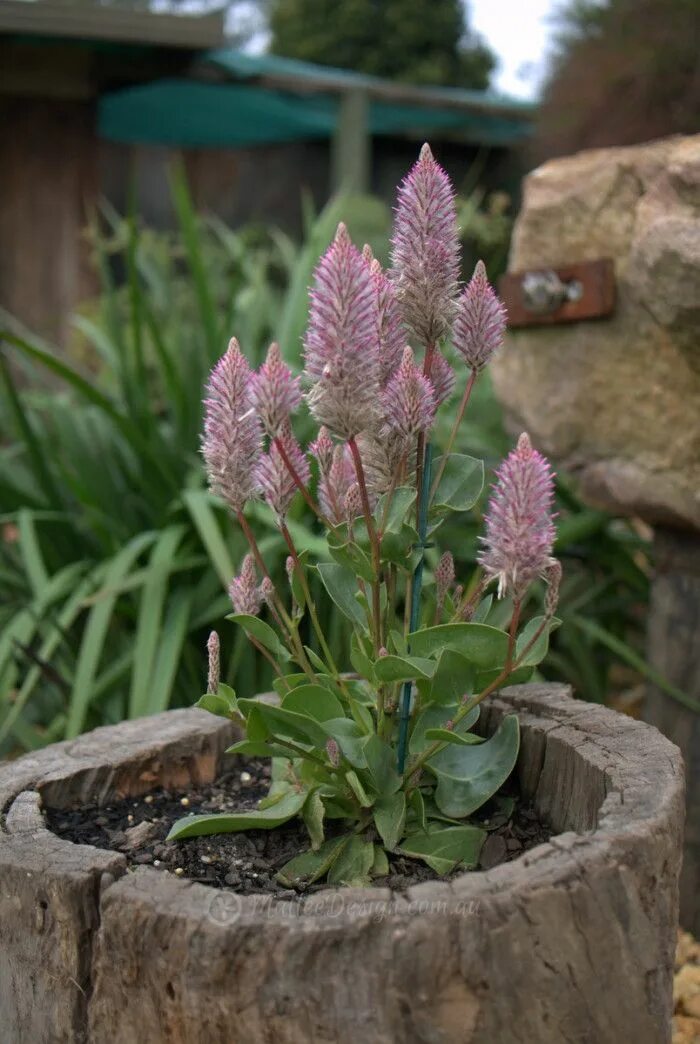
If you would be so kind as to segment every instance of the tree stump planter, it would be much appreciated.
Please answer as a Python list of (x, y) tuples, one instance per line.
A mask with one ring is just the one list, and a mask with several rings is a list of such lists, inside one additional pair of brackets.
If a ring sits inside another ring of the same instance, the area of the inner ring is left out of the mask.
[(157, 786), (179, 787), (216, 778), (233, 729), (200, 710), (176, 711), (100, 730), (0, 767), (0, 798), (5, 815), (0, 841), (0, 1006), (3, 1044), (171, 1042), (175, 1044), (349, 1044), (360, 1039), (374, 1044), (461, 1044), (662, 1043), (671, 1039), (671, 991), (683, 810), (683, 768), (678, 750), (654, 729), (605, 709), (572, 701), (563, 686), (527, 686), (506, 689), (483, 708), (482, 727), (490, 734), (504, 714), (516, 710), (522, 723), (519, 787), (559, 834), (510, 864), (412, 888), (402, 897), (383, 889), (328, 889), (295, 904), (237, 895), (146, 868), (126, 873), (125, 856), (59, 839), (45, 828), (41, 806), (61, 808), (143, 793)]

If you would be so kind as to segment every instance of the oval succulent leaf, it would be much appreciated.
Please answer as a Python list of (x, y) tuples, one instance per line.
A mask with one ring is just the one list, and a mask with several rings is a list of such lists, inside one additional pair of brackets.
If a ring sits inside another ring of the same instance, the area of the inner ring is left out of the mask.
[(466, 623), (454, 623), (438, 625), (414, 632), (409, 637), (411, 652), (414, 657), (437, 657), (445, 650), (451, 650), (460, 654), (473, 665), (482, 670), (486, 670), (502, 666), (507, 655), (508, 639), (506, 632), (484, 624)]
[(422, 860), (438, 874), (445, 875), (460, 865), (469, 870), (477, 865), (481, 848), (487, 835), (483, 829), (470, 825), (462, 825), (440, 829), (434, 829), (429, 833), (418, 833), (405, 840), (398, 850), (402, 854)]
[(437, 806), (443, 814), (456, 818), (464, 818), (480, 808), (505, 782), (516, 764), (519, 747), (519, 725), (516, 715), (509, 715), (504, 718), (494, 735), (482, 744), (474, 746), (449, 745), (426, 762), (426, 768), (433, 772), (438, 780), (435, 796)]
[(230, 614), (225, 618), (241, 627), (247, 635), (252, 636), (279, 660), (287, 663), (291, 658), (288, 651), (281, 642), (274, 630), (264, 621), (255, 616), (244, 614)]
[(183, 817), (174, 823), (165, 841), (179, 840), (191, 837), (256, 829), (272, 829), (290, 820), (300, 812), (307, 798), (307, 791), (290, 791), (269, 808), (238, 813), (203, 814)]
[[(481, 495), (484, 483), (484, 467), (482, 461), (466, 455), (454, 453), (448, 456), (442, 476), (433, 500), (433, 509), (446, 508), (455, 511), (466, 511), (473, 507)], [(439, 472), (443, 458), (439, 458), (434, 464), (435, 474)]]

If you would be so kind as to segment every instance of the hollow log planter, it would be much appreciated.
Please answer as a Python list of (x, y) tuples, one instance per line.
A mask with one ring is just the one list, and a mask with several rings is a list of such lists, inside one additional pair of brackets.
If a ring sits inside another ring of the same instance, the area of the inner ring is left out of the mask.
[(0, 841), (0, 1005), (3, 1044), (132, 1044), (137, 1041), (201, 1044), (294, 1044), (322, 1042), (521, 1044), (574, 1042), (661, 1044), (671, 1039), (671, 998), (683, 808), (683, 771), (679, 751), (654, 729), (603, 708), (573, 701), (564, 686), (528, 685), (505, 690), (483, 707), (482, 726), (488, 734), (513, 709), (521, 720), (520, 787), (559, 834), (508, 865), (411, 888), (403, 897), (380, 888), (318, 891), (298, 904), (242, 896), (179, 879), (148, 866), (128, 873), (124, 856), (60, 839), (45, 828), (41, 807), (66, 807), (212, 780), (219, 771), (232, 727), (200, 710), (175, 711), (99, 730), (0, 767), (0, 797), (5, 814)]

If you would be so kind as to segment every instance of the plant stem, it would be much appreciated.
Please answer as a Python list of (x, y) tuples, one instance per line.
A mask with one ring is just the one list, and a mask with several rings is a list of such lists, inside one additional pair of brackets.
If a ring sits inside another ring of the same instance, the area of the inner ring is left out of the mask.
[(476, 371), (472, 370), (468, 381), (449, 436), (436, 477), (433, 482), (431, 490), (431, 501), (434, 496), (441, 480), (459, 428), (463, 419), (466, 408), (468, 404), (477, 375)]
[[(416, 630), (419, 622), (420, 600), (423, 572), (428, 510), (428, 495), (432, 462), (432, 446), (428, 443), (425, 449), (425, 480), (422, 486), (419, 507), (418, 527), (420, 556), (414, 571), (411, 588), (411, 603), (409, 627), (409, 634)], [(405, 764), (408, 729), (410, 714), (410, 704), (412, 683), (408, 680), (403, 687), (399, 725), (397, 764), (399, 773), (403, 773)]]
[(362, 461), (355, 438), (351, 437), (348, 442), (354, 463), (372, 555), (372, 562), (374, 577), (372, 584), (372, 599), (373, 607), (372, 612), (374, 623), (374, 650), (377, 657), (382, 644), (381, 603), (380, 580), (381, 562), (379, 541), (370, 505)]
[[(278, 677), (286, 680), (284, 675), (274, 658), (264, 646), (255, 638), (249, 635), (249, 639), (251, 643), (263, 656), (271, 665)], [(287, 687), (289, 688), (288, 682)]]
[(517, 629), (519, 623), (522, 605), (521, 599), (514, 602), (512, 615), (509, 628), (509, 635), (505, 670), (510, 671), (512, 665), (513, 655), (515, 649)]
[(327, 663), (333, 673), (345, 688), (340, 678), (339, 672), (319, 622), (315, 605), (310, 592), (304, 571), (290, 533), (284, 521), (280, 521), (280, 528), (288, 548), (294, 564), (294, 568), (302, 588), (314, 630)]
[(281, 439), (277, 436), (272, 440), (297, 488), (301, 493), (307, 504), (318, 518), (324, 525), (329, 526), (330, 524), (314, 500), (305, 484), (302, 480), (292, 462)]

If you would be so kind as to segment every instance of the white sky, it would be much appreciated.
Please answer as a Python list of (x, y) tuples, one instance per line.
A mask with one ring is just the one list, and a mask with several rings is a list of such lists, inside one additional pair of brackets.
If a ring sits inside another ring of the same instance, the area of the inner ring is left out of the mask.
[(494, 88), (521, 98), (531, 99), (537, 96), (544, 70), (544, 61), (552, 28), (547, 19), (559, 5), (558, 0), (468, 0), (471, 27), (482, 35), (500, 60), (493, 79)]

